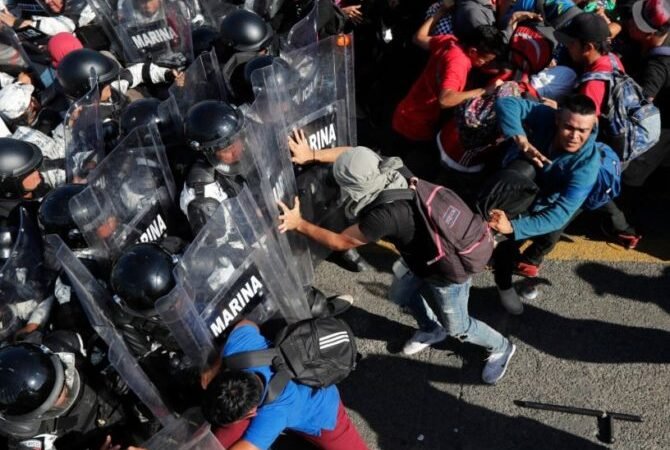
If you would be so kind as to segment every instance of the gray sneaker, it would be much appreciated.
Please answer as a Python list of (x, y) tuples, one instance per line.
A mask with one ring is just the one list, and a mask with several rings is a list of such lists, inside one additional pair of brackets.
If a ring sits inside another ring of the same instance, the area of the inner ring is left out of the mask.
[(509, 362), (516, 350), (516, 345), (508, 340), (508, 344), (505, 350), (501, 352), (491, 353), (487, 359), (487, 361), (483, 369), (482, 376), (483, 381), (488, 384), (496, 384), (504, 376)]
[(437, 326), (433, 331), (429, 332), (418, 330), (415, 333), (406, 343), (403, 349), (403, 353), (406, 355), (412, 355), (418, 353), (427, 348), (431, 345), (443, 341), (448, 336), (447, 331), (442, 327)]

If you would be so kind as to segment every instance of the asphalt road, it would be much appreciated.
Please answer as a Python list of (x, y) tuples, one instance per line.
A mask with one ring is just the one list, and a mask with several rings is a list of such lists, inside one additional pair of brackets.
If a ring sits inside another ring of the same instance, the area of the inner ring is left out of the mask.
[[(395, 254), (379, 246), (369, 246), (363, 254), (376, 269), (360, 273), (350, 273), (329, 262), (317, 267), (317, 286), (329, 292), (348, 292), (355, 296), (355, 306), (344, 315), (359, 339), (360, 352), (365, 356), (356, 371), (340, 385), (343, 399), (356, 425), (371, 449), (498, 449), (670, 449), (670, 267), (666, 258), (670, 253), (670, 235), (660, 228), (650, 235), (641, 252), (630, 251), (583, 236), (568, 237), (542, 267), (539, 298), (526, 303), (522, 316), (508, 316), (499, 302), (490, 272), (476, 276), (470, 302), (470, 313), (510, 337), (519, 346), (505, 377), (497, 386), (486, 386), (479, 380), (485, 354), (480, 348), (450, 340), (408, 358), (399, 351), (414, 331), (414, 320), (386, 299)], [(526, 400), (643, 415), (643, 423), (614, 421), (614, 444), (604, 444), (598, 440), (597, 418), (520, 408), (512, 401)]]

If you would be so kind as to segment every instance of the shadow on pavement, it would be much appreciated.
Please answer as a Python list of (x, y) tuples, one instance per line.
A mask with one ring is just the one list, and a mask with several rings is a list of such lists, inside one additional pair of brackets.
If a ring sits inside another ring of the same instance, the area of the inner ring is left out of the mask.
[[(562, 359), (588, 362), (605, 363), (670, 363), (670, 349), (658, 344), (670, 341), (670, 332), (657, 329), (615, 324), (597, 320), (575, 319), (544, 310), (532, 304), (525, 303), (523, 315), (513, 316), (506, 313), (500, 305), (495, 288), (473, 288), (471, 291), (470, 314), (492, 326), (503, 334), (522, 341), (538, 350)], [(657, 295), (667, 295), (667, 290), (659, 291)]]
[(662, 277), (652, 277), (641, 275), (632, 275), (616, 268), (599, 263), (590, 262), (579, 265), (575, 271), (579, 277), (591, 284), (594, 292), (600, 296), (609, 294), (628, 299), (646, 303), (655, 303), (670, 314), (670, 267), (665, 268)]
[[(460, 384), (460, 369), (447, 367), (415, 360), (383, 355), (371, 355), (361, 361), (358, 369), (339, 385), (343, 400), (347, 407), (358, 412), (377, 435), (378, 445), (369, 447), (385, 450), (406, 449), (428, 449), (433, 450), (460, 449), (533, 450), (550, 448), (555, 449), (598, 449), (605, 448), (590, 441), (524, 417), (514, 417), (499, 413), (459, 400), (457, 396), (437, 389), (434, 385), (441, 383)], [(491, 395), (496, 395), (495, 388), (491, 388)]]

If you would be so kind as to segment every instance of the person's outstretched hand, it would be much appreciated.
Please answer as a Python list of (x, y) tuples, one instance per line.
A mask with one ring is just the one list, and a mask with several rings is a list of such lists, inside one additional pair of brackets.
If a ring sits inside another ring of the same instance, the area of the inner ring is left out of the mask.
[(492, 209), (490, 213), (488, 223), (491, 228), (503, 234), (510, 234), (514, 231), (511, 223), (507, 217), (504, 211), (496, 209)]
[(289, 135), (288, 140), (288, 145), (292, 155), (291, 161), (296, 164), (301, 165), (314, 161), (315, 153), (309, 146), (308, 141), (303, 130), (301, 129), (294, 129), (292, 135)]
[(361, 5), (354, 5), (350, 6), (342, 7), (341, 10), (354, 25), (357, 25), (363, 22), (363, 14), (360, 9), (361, 9)]
[(542, 168), (546, 164), (550, 164), (553, 162), (545, 156), (536, 148), (529, 142), (526, 136), (518, 135), (513, 138), (515, 142), (518, 147), (522, 152), (526, 158), (533, 162), (536, 166)]
[(295, 230), (299, 225), (302, 220), (300, 209), (300, 202), (298, 197), (296, 195), (294, 203), (294, 206), (291, 210), (287, 205), (280, 201), (278, 203), (283, 213), (279, 216), (280, 224), (278, 228), (281, 233), (285, 233), (286, 231)]

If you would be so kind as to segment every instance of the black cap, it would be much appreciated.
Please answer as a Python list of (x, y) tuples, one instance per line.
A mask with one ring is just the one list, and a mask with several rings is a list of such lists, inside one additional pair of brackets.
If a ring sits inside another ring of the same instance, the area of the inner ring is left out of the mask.
[(574, 40), (578, 40), (582, 42), (605, 42), (610, 36), (609, 28), (606, 22), (601, 16), (591, 13), (582, 13), (574, 17), (571, 22), (566, 26), (555, 32), (555, 37), (559, 42), (567, 45)]

